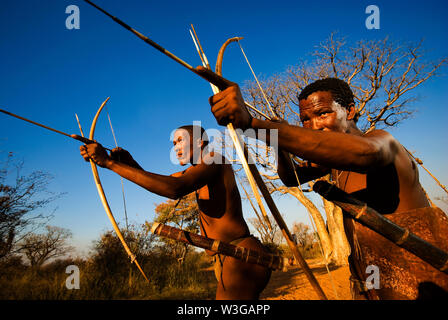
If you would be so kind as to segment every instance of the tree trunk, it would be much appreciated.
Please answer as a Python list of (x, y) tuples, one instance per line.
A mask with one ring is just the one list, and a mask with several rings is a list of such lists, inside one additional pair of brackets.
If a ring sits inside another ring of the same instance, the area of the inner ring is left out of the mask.
[(327, 217), (328, 231), (330, 236), (333, 249), (333, 253), (331, 257), (331, 261), (334, 265), (339, 266), (344, 266), (348, 264), (348, 257), (350, 253), (350, 247), (346, 238), (344, 230), (343, 221), (343, 216), (341, 208), (328, 201), (323, 199), (324, 206)]
[(14, 240), (15, 234), (15, 229), (10, 227), (7, 238), (4, 242), (2, 238), (0, 242), (0, 259), (6, 256), (10, 253), (12, 249), (12, 245)]
[(183, 264), (188, 251), (188, 246), (187, 244), (183, 244), (182, 249), (183, 247), (182, 252), (181, 256), (178, 258), (179, 266), (181, 266)]
[(333, 249), (330, 237), (325, 225), (325, 223), (320, 212), (316, 207), (311, 200), (306, 197), (297, 187), (292, 188), (288, 188), (288, 192), (297, 198), (306, 208), (311, 215), (313, 220), (316, 227), (316, 230), (320, 239), (321, 244), (324, 255), (327, 260), (331, 257)]

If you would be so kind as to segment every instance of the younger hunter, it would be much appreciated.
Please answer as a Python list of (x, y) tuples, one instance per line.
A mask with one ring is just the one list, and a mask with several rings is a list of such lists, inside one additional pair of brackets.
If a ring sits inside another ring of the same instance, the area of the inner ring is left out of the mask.
[[(216, 153), (207, 151), (208, 140), (204, 129), (198, 126), (182, 126), (175, 131), (173, 140), (174, 148), (179, 163), (183, 166), (191, 164), (186, 170), (167, 176), (145, 171), (133, 158), (128, 152), (120, 148), (115, 148), (109, 156), (101, 145), (97, 143), (81, 146), (81, 154), (87, 162), (90, 158), (98, 165), (113, 171), (119, 175), (156, 194), (173, 199), (177, 199), (195, 191), (200, 213), (199, 218), (202, 235), (254, 250), (265, 251), (263, 245), (254, 237), (250, 233), (242, 213), (241, 198), (235, 180), (231, 165), (227, 164), (224, 157)], [(215, 254), (215, 272), (218, 282), (216, 299), (258, 299), (260, 294), (270, 279), (271, 271), (264, 267), (221, 255)], [(207, 251), (211, 256), (215, 253)]]

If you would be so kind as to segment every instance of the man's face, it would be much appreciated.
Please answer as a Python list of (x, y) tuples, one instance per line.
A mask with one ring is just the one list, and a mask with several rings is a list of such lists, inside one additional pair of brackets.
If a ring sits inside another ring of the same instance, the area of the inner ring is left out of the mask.
[(334, 102), (331, 92), (325, 91), (317, 91), (308, 96), (307, 99), (303, 99), (299, 101), (300, 111), (300, 117), (304, 128), (308, 128), (316, 130), (344, 132), (348, 132), (349, 125), (347, 119), (348, 113), (347, 109)]
[(175, 131), (173, 139), (174, 149), (179, 163), (183, 166), (189, 163), (193, 154), (193, 148), (191, 144), (191, 139), (190, 135), (188, 131), (183, 129), (180, 129)]

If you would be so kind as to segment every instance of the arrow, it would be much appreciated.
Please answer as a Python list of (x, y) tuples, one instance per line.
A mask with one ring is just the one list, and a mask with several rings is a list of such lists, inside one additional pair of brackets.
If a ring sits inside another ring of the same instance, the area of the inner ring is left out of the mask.
[[(46, 129), (57, 133), (71, 138), (82, 142), (86, 144), (89, 144), (96, 143), (96, 141), (91, 140), (81, 136), (74, 134), (68, 134), (64, 132), (50, 127), (42, 124), (9, 112), (3, 109), (0, 109), (0, 112), (4, 113), (8, 115), (19, 119), (41, 127)], [(111, 151), (111, 149), (105, 148), (107, 150)]]

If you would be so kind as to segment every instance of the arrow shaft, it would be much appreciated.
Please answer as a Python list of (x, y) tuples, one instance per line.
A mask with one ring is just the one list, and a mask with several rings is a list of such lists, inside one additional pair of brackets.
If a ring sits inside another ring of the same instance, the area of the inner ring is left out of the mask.
[(228, 83), (224, 79), (220, 79), (220, 77), (215, 77), (213, 72), (207, 76), (207, 75), (201, 73), (186, 62), (178, 57), (155, 42), (146, 36), (142, 34), (125, 23), (116, 17), (113, 16), (103, 9), (92, 2), (88, 0), (83, 0), (106, 15), (123, 27), (138, 37), (142, 40), (156, 49), (162, 53), (166, 55), (192, 72), (218, 87), (221, 91), (228, 87)]
[(73, 138), (71, 135), (61, 131), (47, 126), (31, 120), (20, 116), (7, 111), (2, 109), (0, 109), (0, 112), (2, 112), (6, 114), (19, 119), (30, 123), (41, 127), (54, 132), (67, 136)]
[(128, 30), (151, 46), (168, 56), (188, 69), (195, 72), (195, 69), (190, 65), (167, 50), (152, 40), (131, 27), (127, 24), (118, 18), (110, 14), (106, 11), (92, 2), (88, 0), (83, 0), (94, 7), (106, 15), (126, 29)]
[[(4, 113), (8, 115), (27, 122), (32, 124), (43, 128), (54, 132), (71, 138), (82, 142), (86, 144), (96, 143), (95, 142), (95, 141), (80, 136), (75, 134), (69, 134), (59, 130), (53, 128), (34, 121), (15, 114), (0, 108), (0, 112)], [(111, 151), (110, 149), (106, 148), (104, 149)]]

